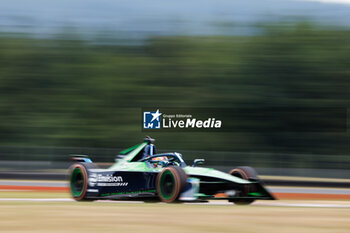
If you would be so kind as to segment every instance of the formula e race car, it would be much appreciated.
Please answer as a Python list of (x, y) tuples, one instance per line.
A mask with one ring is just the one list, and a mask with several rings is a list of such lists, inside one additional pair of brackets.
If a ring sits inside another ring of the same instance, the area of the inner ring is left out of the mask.
[(147, 200), (169, 202), (194, 201), (204, 201), (212, 199), (222, 199), (227, 200), (236, 204), (249, 204), (256, 200), (273, 200), (275, 199), (263, 186), (259, 180), (257, 174), (253, 168), (249, 167), (238, 167), (226, 173), (211, 168), (197, 167), (205, 161), (201, 159), (194, 160), (193, 166), (187, 166), (181, 154), (176, 152), (157, 154), (154, 144), (154, 139), (147, 137), (144, 142), (124, 150), (117, 156), (115, 164), (106, 169), (100, 169), (86, 156), (73, 156), (71, 159), (76, 162), (69, 168), (70, 178), (70, 188), (73, 198), (78, 201), (85, 201), (103, 199), (132, 199), (148, 201)]

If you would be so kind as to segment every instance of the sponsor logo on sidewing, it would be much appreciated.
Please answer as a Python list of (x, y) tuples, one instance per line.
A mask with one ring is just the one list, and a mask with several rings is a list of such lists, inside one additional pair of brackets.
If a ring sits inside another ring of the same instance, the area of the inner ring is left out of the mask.
[(122, 176), (114, 176), (110, 174), (106, 175), (93, 173), (89, 175), (89, 184), (91, 187), (98, 186), (128, 186), (128, 182), (124, 182)]

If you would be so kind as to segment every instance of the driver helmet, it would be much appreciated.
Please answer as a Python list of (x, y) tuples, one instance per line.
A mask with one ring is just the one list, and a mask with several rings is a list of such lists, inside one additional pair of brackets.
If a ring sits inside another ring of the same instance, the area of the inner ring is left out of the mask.
[[(167, 162), (168, 160), (169, 159), (165, 156), (159, 156), (161, 157), (157, 157), (150, 159), (153, 161), (162, 161)], [(153, 163), (154, 168), (158, 167), (159, 166), (161, 165), (157, 163)]]
[(158, 157), (152, 158), (152, 161), (168, 161), (168, 158), (165, 156), (162, 156)]

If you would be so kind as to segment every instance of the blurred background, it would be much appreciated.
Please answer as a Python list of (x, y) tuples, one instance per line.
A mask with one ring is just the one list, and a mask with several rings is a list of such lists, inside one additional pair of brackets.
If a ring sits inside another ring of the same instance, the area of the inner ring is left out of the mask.
[[(25, 171), (38, 172), (65, 172), (70, 154), (88, 154), (97, 162), (112, 162), (120, 150), (141, 142), (146, 133), (141, 131), (141, 108), (151, 106), (225, 108), (235, 109), (249, 107), (336, 107), (347, 108), (350, 103), (350, 1), (337, 0), (264, 0), (237, 1), (225, 0), (212, 1), (206, 0), (150, 1), (74, 0), (49, 1), (1, 0), (0, 16), (0, 178), (9, 178), (11, 174)], [(156, 144), (160, 151), (181, 151), (187, 161), (200, 157), (206, 159), (208, 165), (225, 170), (240, 165), (254, 166), (262, 175), (279, 175), (342, 178), (350, 178), (350, 136), (348, 132), (299, 133), (285, 132), (220, 132), (213, 133), (205, 132), (153, 132), (149, 135), (157, 139)]]

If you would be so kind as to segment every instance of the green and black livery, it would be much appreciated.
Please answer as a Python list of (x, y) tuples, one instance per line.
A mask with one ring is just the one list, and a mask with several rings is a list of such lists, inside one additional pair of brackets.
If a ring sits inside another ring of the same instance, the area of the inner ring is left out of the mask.
[(275, 199), (263, 186), (254, 169), (250, 167), (238, 167), (226, 173), (210, 168), (198, 167), (197, 165), (204, 161), (200, 159), (195, 160), (192, 166), (187, 166), (180, 153), (174, 152), (157, 154), (155, 150), (154, 139), (147, 137), (144, 142), (123, 151), (117, 156), (115, 164), (108, 168), (104, 169), (99, 168), (86, 156), (75, 156), (71, 158), (76, 162), (70, 167), (70, 188), (73, 198), (78, 201), (85, 201), (103, 199), (118, 199), (157, 200), (165, 202), (198, 201), (202, 201), (214, 199), (224, 199), (237, 204), (249, 204), (255, 200), (273, 200)]

